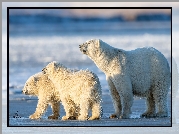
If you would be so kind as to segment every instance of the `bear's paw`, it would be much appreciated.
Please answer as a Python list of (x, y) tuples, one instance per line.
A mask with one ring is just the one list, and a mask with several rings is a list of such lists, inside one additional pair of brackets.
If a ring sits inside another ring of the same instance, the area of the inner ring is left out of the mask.
[(40, 119), (40, 115), (39, 117), (37, 114), (33, 114), (28, 117), (31, 119)]
[(52, 116), (48, 116), (48, 119), (53, 119), (57, 120), (58, 118), (58, 116), (54, 115), (50, 115)]
[(155, 118), (156, 116), (156, 114), (152, 112), (146, 112), (142, 114), (141, 117), (148, 118)]

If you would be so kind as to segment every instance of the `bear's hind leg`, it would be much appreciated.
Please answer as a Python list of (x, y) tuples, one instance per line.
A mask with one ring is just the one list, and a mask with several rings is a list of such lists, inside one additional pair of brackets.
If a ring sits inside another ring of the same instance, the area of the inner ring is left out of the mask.
[(65, 110), (66, 114), (66, 115), (62, 117), (62, 120), (67, 120), (72, 119), (70, 120), (75, 119), (76, 119), (74, 116), (73, 118), (75, 109), (74, 102), (70, 99), (64, 99), (62, 100), (61, 100)]
[(53, 113), (53, 114), (48, 117), (48, 119), (58, 119), (59, 115), (59, 111), (60, 103), (58, 102), (52, 102), (51, 105)]
[(158, 104), (157, 102), (158, 111), (156, 115), (158, 117), (168, 117), (168, 113), (167, 102), (167, 95), (162, 96), (160, 99), (160, 96), (157, 100)]
[(87, 120), (95, 120), (100, 119), (100, 118), (102, 114), (102, 108), (100, 104), (101, 103), (94, 103), (92, 106), (92, 116)]
[(162, 85), (159, 81), (158, 83), (155, 87), (154, 95), (155, 101), (157, 108), (157, 112), (156, 116), (159, 117), (168, 117), (168, 113), (167, 100), (168, 88), (165, 88), (168, 86), (163, 86), (163, 83)]
[(115, 113), (110, 116), (110, 118), (116, 118), (120, 116), (122, 109), (120, 98), (119, 94), (114, 85), (110, 78), (107, 78), (107, 80), (109, 87), (112, 99), (114, 108), (115, 109)]
[[(157, 112), (156, 116), (159, 117), (168, 117), (168, 111), (166, 107), (163, 107), (163, 103), (161, 107), (159, 103), (159, 112)], [(164, 109), (165, 109), (165, 110), (164, 111)]]
[(141, 115), (141, 117), (152, 118), (152, 117), (156, 117), (155, 101), (153, 96), (152, 92), (150, 92), (146, 99), (147, 110)]

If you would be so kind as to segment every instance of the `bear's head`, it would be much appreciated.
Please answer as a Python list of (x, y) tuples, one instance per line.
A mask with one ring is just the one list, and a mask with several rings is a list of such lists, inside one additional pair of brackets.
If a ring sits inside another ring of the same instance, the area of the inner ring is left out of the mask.
[(100, 56), (101, 52), (102, 52), (101, 49), (100, 45), (101, 45), (102, 40), (98, 39), (93, 39), (89, 40), (84, 43), (80, 45), (79, 44), (80, 51), (84, 54), (88, 55), (91, 59), (94, 59), (97, 55), (97, 57)]
[(31, 76), (26, 82), (23, 89), (22, 88), (22, 92), (26, 95), (31, 95), (38, 96), (38, 88), (37, 84), (39, 80), (40, 79), (36, 76)]
[(50, 62), (47, 66), (42, 69), (42, 73), (47, 75), (52, 74), (53, 74), (56, 69), (58, 65), (56, 61), (52, 61), (54, 62)]

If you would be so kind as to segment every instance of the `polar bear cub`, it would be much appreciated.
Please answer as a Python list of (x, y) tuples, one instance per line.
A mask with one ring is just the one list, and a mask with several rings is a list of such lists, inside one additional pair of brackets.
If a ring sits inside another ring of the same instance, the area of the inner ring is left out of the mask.
[[(72, 112), (74, 108), (74, 107), (79, 110), (76, 111), (79, 111), (78, 120), (92, 120), (98, 119), (101, 117), (102, 111), (101, 100), (102, 102), (101, 95), (101, 86), (98, 77), (93, 73), (87, 70), (79, 70), (81, 71), (74, 70), (76, 71), (67, 68), (63, 65), (54, 61), (50, 63), (42, 70), (54, 84), (61, 94), (61, 101), (66, 113), (66, 115), (62, 117), (62, 120), (66, 120), (70, 117), (72, 116)], [(92, 116), (88, 119), (88, 114), (89, 110), (92, 110)]]
[(39, 119), (46, 110), (49, 103), (51, 105), (53, 113), (52, 115), (47, 118), (52, 119), (58, 119), (59, 115), (60, 98), (60, 94), (58, 90), (55, 87), (49, 78), (41, 72), (38, 73), (30, 77), (29, 78), (26, 82), (23, 89), (22, 90), (23, 93), (27, 95), (31, 95), (38, 96), (38, 102), (37, 107), (35, 113), (29, 116), (30, 119)]
[(110, 90), (113, 101), (113, 104), (115, 109), (115, 113), (110, 116), (112, 118), (116, 117), (123, 118), (129, 118), (130, 113), (133, 102), (133, 95), (144, 97), (146, 97), (147, 111), (140, 116), (145, 117), (164, 117), (168, 116), (167, 100), (167, 96), (170, 86), (171, 82), (170, 69), (167, 60), (164, 55), (154, 48), (150, 47), (139, 48), (131, 51), (127, 51), (120, 49), (115, 48), (111, 46), (99, 39), (93, 39), (87, 41), (79, 46), (81, 52), (85, 54), (94, 61), (94, 62), (98, 67), (100, 69), (105, 73), (106, 77)]

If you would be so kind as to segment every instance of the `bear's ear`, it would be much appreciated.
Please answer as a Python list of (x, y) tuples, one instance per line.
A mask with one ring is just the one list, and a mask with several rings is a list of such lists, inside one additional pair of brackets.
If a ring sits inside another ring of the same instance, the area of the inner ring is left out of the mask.
[(34, 76), (34, 82), (36, 82), (40, 79), (39, 78)]
[(56, 64), (56, 61), (52, 61), (50, 64), (51, 67), (54, 68), (55, 68)]
[(55, 61), (53, 61), (53, 67), (55, 71), (58, 67), (58, 63)]
[(95, 42), (95, 46), (99, 48), (100, 46), (101, 39), (100, 41), (100, 39), (96, 39)]
[(52, 61), (51, 63), (54, 67), (57, 62), (56, 61)]

